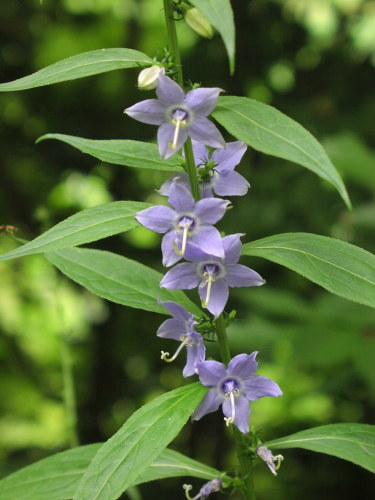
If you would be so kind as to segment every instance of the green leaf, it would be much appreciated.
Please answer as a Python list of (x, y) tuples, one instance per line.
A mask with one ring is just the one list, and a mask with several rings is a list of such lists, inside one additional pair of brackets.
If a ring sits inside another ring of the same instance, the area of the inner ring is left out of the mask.
[(166, 309), (157, 303), (157, 299), (164, 301), (176, 301), (185, 307), (190, 312), (197, 315), (201, 314), (200, 310), (181, 290), (168, 290), (164, 288), (159, 288), (159, 284), (162, 278), (162, 274), (138, 262), (110, 252), (83, 248), (68, 248), (59, 251), (46, 253), (45, 257), (69, 278), (85, 287), (91, 292), (110, 301), (131, 307), (166, 314)]
[(0, 481), (0, 500), (65, 500), (73, 497), (79, 482), (94, 456), (100, 448), (101, 444), (92, 444), (65, 451), (39, 461), (12, 474)]
[(135, 218), (135, 214), (140, 211), (151, 206), (150, 204), (130, 201), (118, 201), (90, 208), (77, 213), (61, 222), (33, 240), (18, 248), (0, 256), (0, 261), (8, 260), (33, 254), (42, 253), (85, 244), (94, 241), (129, 230), (139, 225)]
[(348, 424), (333, 424), (321, 426), (303, 431), (278, 439), (266, 443), (267, 446), (273, 449), (301, 448), (331, 455), (347, 460), (363, 467), (371, 472), (375, 472), (375, 426), (363, 424)]
[(81, 78), (118, 69), (149, 66), (153, 63), (152, 59), (140, 52), (132, 49), (120, 48), (111, 48), (86, 52), (64, 59), (42, 69), (32, 74), (11, 82), (0, 84), (0, 92), (25, 90), (28, 89)]
[(345, 187), (339, 174), (320, 144), (311, 134), (298, 123), (273, 107), (249, 98), (228, 96), (219, 98), (218, 105), (213, 114), (214, 118), (236, 137), (255, 149), (264, 153), (291, 161), (305, 167), (332, 184), (338, 191), (348, 207), (352, 207)]
[(204, 395), (207, 389), (199, 383), (194, 383), (169, 392), (155, 399), (134, 413), (125, 423), (122, 428), (101, 447), (83, 477), (74, 496), (74, 500), (113, 500), (118, 498), (129, 486), (137, 483), (137, 479), (179, 432)]
[(231, 75), (234, 71), (235, 62), (234, 58), (235, 54), (235, 28), (233, 12), (230, 1), (228, 0), (191, 0), (191, 3), (202, 12), (207, 19), (216, 29), (220, 34), (223, 40), (228, 54), (230, 65), (230, 69)]
[(168, 171), (183, 171), (182, 167), (180, 167), (178, 159), (174, 156), (166, 160), (161, 158), (157, 145), (133, 140), (95, 140), (61, 134), (47, 134), (39, 138), (37, 142), (47, 139), (56, 139), (64, 142), (80, 150), (81, 152), (86, 153), (105, 162), (132, 167)]
[(306, 233), (285, 233), (265, 238), (243, 245), (243, 255), (261, 257), (282, 265), (298, 273), (329, 291), (344, 298), (370, 306), (375, 308), (375, 256), (367, 251), (346, 242), (323, 236)]
[[(89, 465), (102, 444), (91, 444), (93, 445), (82, 446), (53, 455), (23, 468), (8, 476), (0, 481), (0, 500), (63, 500), (73, 497), (80, 481)], [(226, 477), (219, 471), (174, 451), (165, 448), (151, 465), (143, 471), (134, 484), (140, 484), (159, 479), (174, 477), (187, 476), (210, 480), (221, 476), (225, 482)]]

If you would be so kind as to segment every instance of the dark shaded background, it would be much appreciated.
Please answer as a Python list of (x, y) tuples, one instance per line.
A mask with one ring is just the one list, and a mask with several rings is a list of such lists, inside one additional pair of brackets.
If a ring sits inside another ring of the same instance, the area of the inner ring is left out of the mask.
[[(304, 168), (249, 150), (239, 170), (253, 186), (247, 197), (233, 200), (235, 207), (219, 227), (228, 233), (245, 232), (244, 241), (290, 231), (310, 232), (340, 238), (374, 252), (375, 206), (375, 134), (374, 127), (375, 1), (356, 0), (233, 0), (237, 30), (236, 73), (230, 78), (225, 51), (218, 35), (211, 42), (200, 38), (181, 21), (178, 25), (185, 79), (225, 89), (228, 95), (243, 95), (267, 102), (301, 123), (322, 142), (344, 178), (355, 209), (349, 214), (335, 190)], [(0, 471), (2, 475), (69, 446), (71, 438), (63, 403), (62, 360), (72, 359), (75, 375), (81, 443), (101, 441), (112, 435), (133, 411), (155, 396), (185, 383), (180, 375), (183, 359), (169, 366), (160, 364), (159, 351), (168, 346), (154, 335), (164, 317), (103, 302), (64, 278), (41, 257), (37, 256), (1, 264), (0, 311)], [(263, 400), (252, 405), (252, 422), (268, 440), (313, 426), (336, 422), (373, 423), (375, 378), (374, 365), (374, 310), (336, 298), (290, 271), (263, 260), (244, 258), (242, 262), (255, 268), (268, 282), (262, 289), (234, 290), (228, 307), (237, 309), (237, 319), (229, 331), (233, 353), (259, 351), (260, 373), (276, 380), (284, 390), (284, 398)], [(49, 141), (34, 145), (36, 139), (47, 132), (58, 132), (90, 138), (134, 138), (154, 141), (156, 129), (124, 117), (122, 109), (151, 96), (136, 89), (137, 70), (126, 70), (23, 92), (0, 95), (1, 178), (0, 189), (0, 223), (18, 226), (20, 237), (31, 238), (80, 209), (114, 200), (161, 201), (156, 190), (167, 175), (100, 163), (59, 142)], [(83, 51), (107, 47), (133, 47), (154, 57), (166, 44), (161, 1), (153, 0), (1, 0), (0, 23), (0, 81), (11, 81), (58, 60)], [(258, 467), (255, 478), (259, 499), (289, 500), (370, 498), (375, 494), (372, 474), (344, 461), (300, 450), (288, 450), (277, 480), (263, 467)], [(186, 427), (171, 447), (221, 469), (229, 466), (233, 457), (227, 432), (218, 413)], [(159, 237), (142, 228), (92, 245), (134, 258), (161, 270)], [(141, 498), (183, 498), (182, 480), (169, 480), (140, 487)], [(14, 248), (13, 240), (1, 235), (1, 252)], [(208, 353), (215, 355), (216, 345), (211, 342)]]

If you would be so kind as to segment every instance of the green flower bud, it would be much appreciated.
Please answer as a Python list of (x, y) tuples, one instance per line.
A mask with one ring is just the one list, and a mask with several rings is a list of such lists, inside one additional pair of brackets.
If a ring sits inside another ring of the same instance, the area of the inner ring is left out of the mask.
[(213, 34), (213, 28), (205, 16), (196, 8), (192, 8), (187, 10), (185, 14), (185, 19), (189, 26), (201, 36), (207, 38), (212, 38)]
[(138, 88), (141, 90), (151, 90), (157, 87), (158, 81), (159, 76), (161, 72), (164, 74), (164, 68), (158, 65), (154, 65), (144, 69), (139, 73), (138, 80)]

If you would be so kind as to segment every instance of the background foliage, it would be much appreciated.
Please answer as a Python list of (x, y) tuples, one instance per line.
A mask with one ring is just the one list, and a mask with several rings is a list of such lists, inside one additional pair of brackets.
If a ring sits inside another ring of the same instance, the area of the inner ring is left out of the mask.
[[(198, 37), (181, 21), (179, 31), (185, 75), (193, 81), (224, 88), (228, 94), (249, 96), (273, 105), (305, 126), (323, 143), (346, 183), (355, 209), (350, 214), (331, 186), (296, 165), (249, 151), (239, 171), (253, 184), (248, 196), (235, 202), (237, 208), (228, 214), (222, 229), (232, 233), (246, 230), (246, 242), (280, 232), (304, 231), (342, 239), (374, 252), (375, 208), (375, 133), (374, 128), (375, 2), (359, 0), (233, 0), (237, 30), (236, 74), (229, 78), (225, 49), (219, 37), (208, 43)], [(179, 365), (162, 365), (157, 354), (166, 344), (154, 336), (162, 317), (104, 302), (68, 281), (41, 256), (33, 256), (1, 264), (0, 313), (0, 470), (2, 475), (68, 446), (72, 438), (62, 401), (64, 365), (74, 363), (79, 410), (79, 433), (82, 444), (105, 440), (143, 403), (182, 384)], [(231, 343), (239, 352), (259, 350), (263, 374), (279, 382), (285, 394), (280, 400), (261, 400), (253, 409), (252, 423), (267, 430), (267, 440), (316, 425), (338, 422), (372, 422), (374, 414), (375, 373), (373, 369), (375, 321), (373, 310), (333, 296), (290, 271), (258, 258), (243, 258), (267, 280), (267, 287), (235, 290), (230, 305), (238, 311), (238, 320), (230, 326)], [(34, 141), (44, 133), (55, 132), (97, 139), (152, 139), (155, 130), (124, 117), (121, 111), (141, 98), (136, 86), (136, 69), (109, 73), (49, 87), (0, 96), (0, 134), (2, 138), (0, 201), (1, 224), (17, 225), (20, 236), (28, 240), (78, 210), (114, 200), (161, 201), (155, 190), (169, 173), (144, 171), (102, 163), (62, 143), (47, 140), (35, 146)], [(160, 2), (153, 0), (48, 0), (2, 0), (0, 23), (1, 81), (10, 81), (72, 54), (104, 47), (131, 47), (152, 55), (166, 44)], [(276, 481), (264, 467), (255, 475), (260, 498), (289, 499), (322, 497), (326, 499), (372, 497), (375, 489), (369, 472), (332, 457), (291, 450)], [(229, 462), (227, 440), (220, 416), (213, 413), (197, 425), (187, 425), (173, 447), (220, 469)], [(95, 248), (114, 251), (160, 269), (159, 236), (139, 227), (125, 234), (95, 243)], [(141, 492), (174, 499), (178, 479), (142, 486)], [(17, 246), (3, 235), (0, 241), (1, 253)]]

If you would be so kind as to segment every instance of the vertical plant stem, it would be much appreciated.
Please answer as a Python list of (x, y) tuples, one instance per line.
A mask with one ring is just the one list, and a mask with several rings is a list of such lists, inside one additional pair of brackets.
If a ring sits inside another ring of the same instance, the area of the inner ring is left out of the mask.
[(79, 441), (77, 429), (77, 414), (75, 393), (72, 358), (69, 346), (64, 335), (60, 335), (60, 340), (61, 364), (62, 369), (63, 389), (63, 397), (67, 421), (69, 437), (69, 444), (71, 448), (75, 447), (79, 445)]
[[(255, 495), (251, 472), (252, 461), (244, 454), (244, 437), (238, 429), (234, 427), (233, 432), (239, 464), (240, 475), (244, 482), (244, 486), (242, 490), (243, 498), (247, 500), (255, 500)], [(181, 86), (183, 86), (183, 77), (180, 54), (178, 44), (175, 22), (173, 19), (173, 4), (172, 0), (163, 0), (165, 18), (168, 36), (169, 49), (174, 61), (176, 70), (174, 76), (175, 81)], [(192, 194), (196, 202), (200, 199), (200, 192), (193, 152), (190, 138), (185, 142), (184, 151), (186, 164), (185, 169), (188, 175)], [(216, 331), (221, 358), (224, 364), (228, 364), (231, 358), (229, 344), (226, 332), (224, 317), (220, 315), (215, 322), (216, 324)]]
[[(172, 0), (163, 0), (164, 6), (164, 12), (167, 29), (169, 48), (171, 54), (175, 65), (176, 71), (174, 75), (174, 79), (179, 85), (183, 87), (183, 76), (176, 29), (175, 23), (173, 16), (174, 8), (173, 10)], [(184, 145), (185, 163), (185, 170), (188, 176), (192, 195), (195, 201), (200, 200), (200, 191), (196, 169), (191, 141), (189, 137)]]

